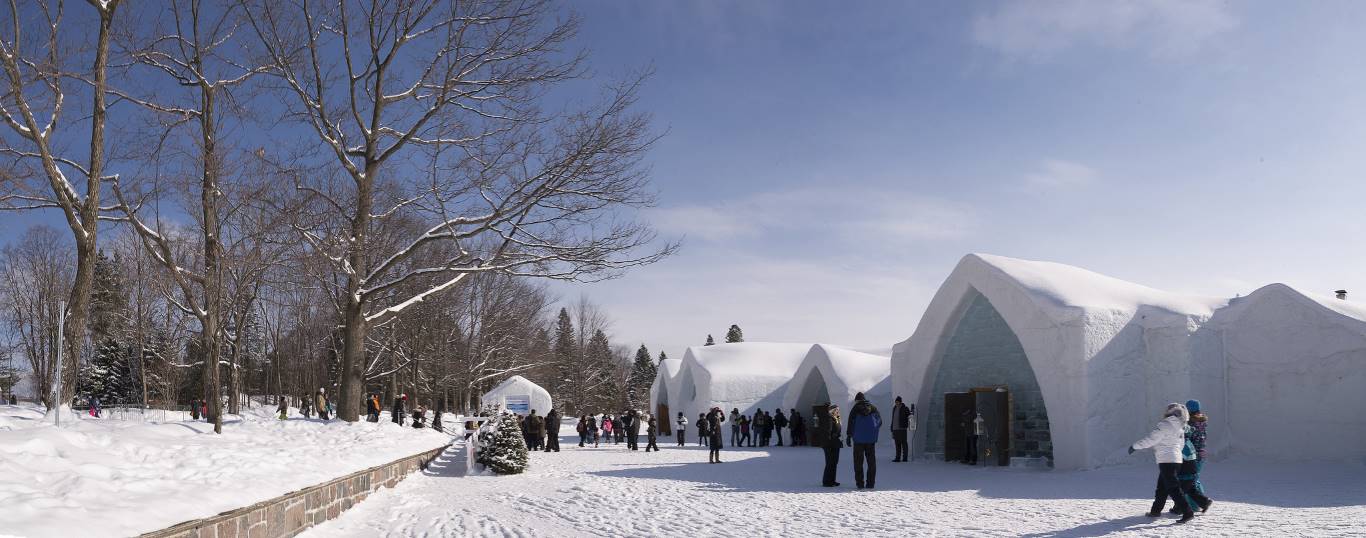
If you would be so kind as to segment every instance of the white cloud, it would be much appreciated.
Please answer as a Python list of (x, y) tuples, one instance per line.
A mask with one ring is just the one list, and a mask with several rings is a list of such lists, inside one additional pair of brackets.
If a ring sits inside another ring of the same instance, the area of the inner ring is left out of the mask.
[(650, 213), (651, 222), (662, 231), (712, 241), (763, 237), (768, 235), (801, 236), (810, 238), (835, 237), (868, 241), (890, 241), (903, 242), (960, 238), (970, 234), (977, 224), (975, 212), (966, 206), (937, 198), (902, 191), (859, 188), (804, 188), (755, 194), (744, 198), (705, 205), (691, 205), (657, 209)]
[(1228, 3), (1215, 0), (1149, 0), (1145, 1), (1040, 0), (1032, 1), (1004, 2), (997, 8), (974, 18), (971, 37), (978, 44), (1008, 56), (1033, 61), (1044, 61), (1067, 49), (1084, 46), (1145, 51), (1153, 56), (1168, 57), (1188, 54), (1200, 48), (1211, 38), (1236, 27), (1239, 20), (1230, 12)]
[(1025, 182), (1027, 186), (1039, 189), (1051, 189), (1084, 187), (1094, 182), (1096, 175), (1095, 170), (1083, 164), (1064, 160), (1049, 159), (1042, 162), (1040, 169), (1025, 176)]

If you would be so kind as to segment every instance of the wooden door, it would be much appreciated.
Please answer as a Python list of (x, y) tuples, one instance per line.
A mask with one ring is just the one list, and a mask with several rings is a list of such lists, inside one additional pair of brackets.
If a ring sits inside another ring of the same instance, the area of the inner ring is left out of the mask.
[(969, 427), (971, 419), (975, 416), (975, 399), (973, 393), (968, 392), (964, 393), (945, 393), (944, 430), (944, 461), (964, 461), (966, 454), (966, 430), (964, 422), (966, 415)]
[(660, 436), (667, 436), (672, 435), (672, 424), (674, 419), (669, 415), (669, 408), (667, 404), (662, 403), (657, 404), (656, 421)]
[(991, 465), (1008, 466), (1011, 435), (1011, 419), (1009, 405), (1009, 394), (1005, 391), (990, 390), (975, 393), (976, 411), (983, 417), (986, 434), (979, 439), (980, 465)]

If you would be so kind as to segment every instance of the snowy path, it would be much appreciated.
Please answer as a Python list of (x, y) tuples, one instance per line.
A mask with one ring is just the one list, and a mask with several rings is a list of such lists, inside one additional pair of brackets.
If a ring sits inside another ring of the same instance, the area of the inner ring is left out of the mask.
[[(1079, 472), (971, 468), (945, 463), (894, 463), (880, 446), (879, 490), (865, 493), (854, 489), (848, 448), (841, 452), (840, 489), (819, 488), (820, 452), (812, 448), (728, 449), (722, 452), (727, 463), (708, 465), (705, 451), (693, 445), (681, 450), (668, 443), (660, 453), (628, 452), (623, 445), (581, 449), (564, 438), (562, 453), (532, 453), (532, 468), (522, 476), (459, 476), (447, 467), (411, 477), (393, 489), (381, 491), (340, 518), (304, 533), (308, 537), (436, 536), (929, 536), (1366, 536), (1366, 467), (1358, 465), (1211, 463), (1205, 479), (1216, 502), (1210, 513), (1185, 526), (1174, 526), (1175, 519), (1152, 520), (1142, 516), (1150, 503), (1155, 471), (1147, 466)], [(1140, 453), (1135, 461), (1152, 461)]]

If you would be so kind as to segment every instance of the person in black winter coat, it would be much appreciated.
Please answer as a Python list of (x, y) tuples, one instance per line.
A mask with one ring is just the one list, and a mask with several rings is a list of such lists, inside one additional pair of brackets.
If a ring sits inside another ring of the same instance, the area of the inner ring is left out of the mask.
[(443, 397), (437, 401), (433, 416), (431, 428), (437, 431), (443, 431), (442, 416), (445, 411), (445, 401)]
[(391, 411), (391, 420), (402, 427), (406, 414), (405, 410), (406, 394), (400, 394), (400, 396), (395, 399)]
[(699, 438), (698, 439), (698, 446), (705, 446), (709, 439), (708, 423), (705, 414), (699, 414), (697, 425)]
[(835, 479), (838, 465), (839, 453), (843, 445), (841, 441), (841, 425), (839, 407), (829, 403), (829, 431), (825, 433), (826, 441), (824, 448), (825, 464), (822, 482), (823, 487), (835, 487), (840, 485)]
[(559, 432), (561, 425), (561, 416), (553, 407), (546, 415), (544, 420), (546, 433), (545, 452), (559, 452)]
[(646, 432), (647, 436), (647, 446), (644, 451), (648, 452), (652, 449), (656, 452), (660, 451), (657, 445), (658, 424), (656, 418), (652, 416), (648, 416)]
[(901, 397), (897, 395), (892, 411), (892, 418), (890, 427), (894, 442), (895, 448), (895, 454), (893, 462), (905, 462), (908, 458), (908, 445), (907, 436), (911, 415), (910, 410), (903, 402)]
[(802, 416), (793, 408), (790, 412), (789, 419), (791, 428), (792, 446), (804, 446), (807, 444), (805, 430), (806, 426)]
[(709, 449), (709, 463), (721, 463), (720, 457), (719, 453), (723, 445), (723, 441), (721, 425), (725, 422), (725, 413), (718, 407), (714, 407), (706, 416), (707, 430), (709, 437), (708, 443)]
[(634, 409), (627, 412), (622, 420), (629, 450), (638, 450), (638, 440), (640, 425), (639, 417)]

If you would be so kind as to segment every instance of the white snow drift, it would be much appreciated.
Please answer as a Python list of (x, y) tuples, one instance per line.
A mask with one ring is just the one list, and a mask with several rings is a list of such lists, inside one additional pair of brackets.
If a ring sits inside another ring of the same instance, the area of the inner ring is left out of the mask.
[[(1356, 412), (1366, 406), (1366, 312), (1346, 301), (1306, 294), (1280, 284), (1269, 285), (1244, 298), (1231, 300), (1181, 295), (1145, 287), (1062, 264), (974, 254), (964, 257), (936, 294), (911, 337), (896, 346), (891, 364), (894, 392), (915, 398), (922, 410), (931, 402), (936, 375), (945, 367), (945, 351), (970, 306), (984, 298), (1018, 341), (1044, 399), (1055, 467), (1066, 469), (1092, 467), (1129, 460), (1125, 448), (1150, 428), (1163, 403), (1196, 398), (1211, 417), (1213, 451), (1296, 458), (1360, 458), (1366, 455), (1366, 415)], [(917, 453), (942, 451), (942, 447), (925, 447), (927, 432), (922, 428), (916, 435)]]

